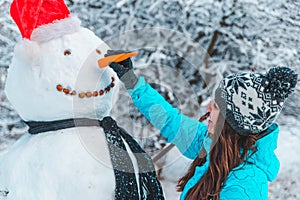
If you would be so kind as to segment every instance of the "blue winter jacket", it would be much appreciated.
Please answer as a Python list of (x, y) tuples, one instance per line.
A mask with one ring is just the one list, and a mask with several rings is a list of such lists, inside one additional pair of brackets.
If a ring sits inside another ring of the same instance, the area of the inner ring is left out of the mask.
[[(191, 159), (195, 159), (201, 149), (202, 144), (204, 144), (204, 148), (209, 152), (211, 140), (208, 136), (207, 129), (207, 125), (179, 113), (177, 109), (172, 107), (159, 93), (146, 83), (144, 78), (140, 77), (138, 82), (133, 89), (127, 90), (132, 98), (135, 105), (141, 112), (154, 126), (160, 130), (162, 135), (167, 138), (168, 142), (175, 144), (180, 151), (187, 157)], [(277, 146), (278, 128), (278, 124), (272, 124), (268, 130), (269, 134), (260, 139), (256, 143), (257, 151), (253, 154), (249, 155), (241, 165), (231, 170), (228, 176), (220, 195), (221, 200), (266, 200), (268, 199), (268, 182), (274, 180), (278, 174), (279, 166), (279, 161), (274, 152)], [(206, 163), (202, 166), (197, 167), (193, 176), (186, 185), (181, 195), (180, 199), (184, 199), (187, 193), (202, 177), (207, 170), (209, 165), (209, 155), (208, 153)]]

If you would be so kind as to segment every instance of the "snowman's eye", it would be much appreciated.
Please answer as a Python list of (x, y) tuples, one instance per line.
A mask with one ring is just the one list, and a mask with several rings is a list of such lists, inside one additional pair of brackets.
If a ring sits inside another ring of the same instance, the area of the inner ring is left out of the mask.
[(100, 55), (103, 53), (98, 49), (96, 49), (96, 52)]
[(66, 56), (71, 55), (71, 50), (70, 49), (66, 49), (64, 52), (65, 57)]

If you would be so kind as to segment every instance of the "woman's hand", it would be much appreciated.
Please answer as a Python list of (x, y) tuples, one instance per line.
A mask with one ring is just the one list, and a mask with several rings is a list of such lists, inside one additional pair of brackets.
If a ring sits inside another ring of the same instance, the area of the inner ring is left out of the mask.
[[(132, 89), (135, 85), (138, 80), (137, 76), (134, 73), (133, 68), (133, 64), (130, 58), (127, 59), (120, 62), (113, 62), (108, 65), (117, 73), (117, 75), (121, 81), (122, 81), (127, 89)], [(128, 51), (120, 50), (109, 50), (108, 49), (107, 54), (104, 55), (105, 57), (124, 53), (128, 53)]]
[[(130, 58), (127, 59), (120, 62), (113, 62), (108, 65), (117, 73), (117, 74), (120, 79), (124, 74), (133, 68), (132, 62)], [(128, 51), (120, 50), (108, 50), (106, 54), (103, 56), (105, 57), (113, 55), (116, 55), (125, 53), (129, 53)]]

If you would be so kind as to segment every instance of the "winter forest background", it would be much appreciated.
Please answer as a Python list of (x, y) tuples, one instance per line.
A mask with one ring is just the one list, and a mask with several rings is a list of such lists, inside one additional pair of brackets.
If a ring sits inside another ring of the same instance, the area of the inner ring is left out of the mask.
[[(232, 72), (253, 70), (262, 72), (271, 67), (282, 65), (290, 66), (300, 73), (300, 0), (294, 0), (166, 0), (66, 0), (71, 12), (76, 14), (82, 21), (82, 25), (90, 29), (114, 49), (121, 49), (138, 50), (139, 54), (134, 60), (137, 73), (143, 75), (175, 106), (188, 116), (197, 119), (205, 112), (204, 104), (211, 99), (210, 95), (223, 76)], [(299, 119), (300, 107), (299, 103), (300, 93), (300, 87), (298, 83), (296, 91), (292, 97), (286, 102), (286, 106), (277, 121), (281, 126), (281, 130), (278, 147), (278, 155), (281, 161), (281, 168), (279, 176), (276, 181), (270, 184), (270, 199), (299, 199), (300, 177), (299, 166), (300, 162), (299, 153), (300, 131)], [(10, 145), (26, 131), (26, 127), (5, 97), (4, 88), (7, 70), (11, 61), (14, 46), (21, 37), (18, 29), (9, 15), (9, 7), (12, 0), (0, 0), (0, 114), (0, 155), (4, 153)], [(138, 112), (133, 106), (123, 87), (120, 92), (120, 97), (113, 112), (120, 125), (130, 132), (139, 133), (135, 136), (150, 154), (154, 154), (165, 145), (165, 140), (159, 134)], [(189, 162), (183, 158), (173, 149), (169, 155), (159, 161), (158, 166), (161, 170), (161, 175), (166, 191), (167, 199), (176, 199), (178, 195), (175, 191), (175, 182), (187, 169)]]

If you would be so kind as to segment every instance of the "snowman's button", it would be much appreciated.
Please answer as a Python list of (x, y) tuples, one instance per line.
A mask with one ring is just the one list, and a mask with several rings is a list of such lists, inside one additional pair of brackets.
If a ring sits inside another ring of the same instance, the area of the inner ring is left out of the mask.
[(93, 94), (94, 97), (98, 96), (98, 92), (96, 91), (94, 91)]
[(74, 89), (71, 93), (71, 95), (76, 95), (77, 94), (75, 90)]
[(63, 86), (61, 85), (57, 85), (56, 87), (58, 91), (62, 91), (63, 90)]
[(81, 98), (84, 98), (85, 97), (85, 93), (81, 92), (81, 94), (80, 92), (78, 96)]
[(87, 96), (85, 97), (91, 97), (92, 95), (92, 93), (91, 92), (87, 92), (85, 95)]
[(70, 92), (70, 90), (66, 88), (64, 88), (63, 91), (65, 94), (69, 94)]
[(105, 88), (105, 92), (108, 93), (110, 90), (110, 86), (109, 86)]

